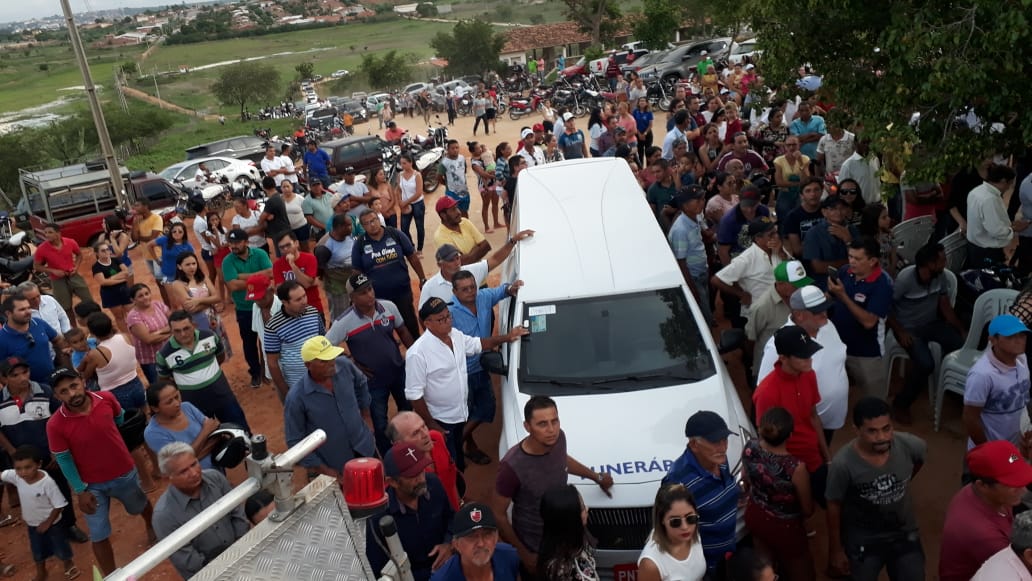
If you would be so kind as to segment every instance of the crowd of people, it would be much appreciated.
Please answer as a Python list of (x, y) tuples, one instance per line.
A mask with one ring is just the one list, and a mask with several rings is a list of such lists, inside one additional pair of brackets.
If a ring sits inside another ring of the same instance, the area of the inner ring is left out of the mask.
[[(94, 292), (80, 273), (85, 254), (56, 224), (47, 224), (34, 261), (53, 283), (47, 294), (31, 282), (6, 290), (0, 341), (0, 443), (8, 469), (0, 477), (17, 488), (38, 578), (45, 578), (48, 557), (61, 559), (68, 580), (79, 575), (68, 542), (89, 542), (102, 573), (116, 569), (109, 515), (112, 498), (143, 519), (146, 536), (161, 539), (229, 491), (228, 464), (213, 453), (218, 426), (251, 429), (223, 366), (228, 357), (243, 357), (250, 388), (273, 390), (283, 407), (283, 430), (289, 446), (321, 428), (330, 438), (301, 462), (309, 476), (338, 476), (353, 457), (382, 457), (391, 513), (417, 579), (598, 579), (593, 538), (586, 526), (588, 512), (570, 474), (610, 492), (615, 481), (568, 455), (556, 400), (533, 396), (523, 410), (526, 437), (500, 458), (491, 498), (480, 504), (467, 497), (467, 465), (493, 462), (477, 443), (477, 428), (495, 421), (495, 390), (479, 356), (529, 333), (521, 326), (496, 335), (494, 306), (520, 291), (519, 279), (488, 287), (488, 277), (533, 230), (508, 230), (521, 170), (563, 160), (602, 156), (625, 159), (656, 219), (706, 322), (745, 330), (744, 357), (758, 437), (744, 443), (741, 474), (730, 471), (727, 440), (739, 437), (716, 412), (697, 411), (685, 420), (686, 447), (656, 492), (651, 534), (641, 540), (638, 579), (815, 580), (814, 547), (826, 548), (829, 573), (859, 579), (923, 579), (927, 570), (910, 487), (929, 453), (922, 439), (900, 431), (936, 365), (930, 343), (945, 353), (960, 348), (968, 332), (951, 303), (944, 248), (934, 236), (907, 265), (896, 257), (890, 229), (898, 199), (907, 202), (895, 219), (934, 215), (937, 235), (964, 228), (975, 264), (999, 260), (1030, 221), (1010, 218), (1001, 195), (1015, 187), (1015, 170), (993, 162), (954, 180), (950, 208), (939, 185), (911, 184), (833, 117), (834, 106), (814, 99), (776, 100), (759, 114), (743, 115), (764, 82), (752, 65), (731, 67), (715, 83), (707, 63), (698, 86), (679, 86), (662, 125), (634, 78), (581, 129), (570, 111), (554, 111), (495, 146), (448, 141), (440, 172), (444, 192), (433, 205), (441, 224), (429, 237), (438, 273), (423, 271), (425, 200), (412, 159), (403, 157), (398, 183), (387, 183), (380, 169), (363, 182), (350, 167), (336, 184), (320, 173), (316, 155), (296, 167), (271, 148), (262, 162), (264, 206), (240, 197), (229, 221), (218, 210), (166, 224), (145, 200), (134, 203), (132, 222), (111, 215), (93, 249)], [(988, 347), (966, 378), (963, 424), (969, 438), (962, 487), (947, 510), (938, 570), (942, 579), (1032, 579), (1032, 518), (1019, 513), (1022, 492), (1032, 482), (1031, 437), (1020, 426), (1030, 389), (1026, 352), (1032, 309), (1026, 292), (988, 326)], [(170, 558), (178, 573), (188, 579), (261, 520), (268, 498), (260, 497), (230, 514)], [(891, 398), (883, 357), (888, 332), (910, 357), (904, 386)], [(379, 532), (370, 526), (367, 558), (377, 572), (389, 559)], [(820, 509), (827, 520), (827, 539), (812, 545), (810, 517)], [(480, 196), (482, 230), (471, 219), (471, 170)], [(738, 547), (737, 515), (743, 508), (751, 547)], [(830, 445), (849, 420), (856, 437), (835, 450)], [(297, 174), (309, 170), (310, 195), (296, 192)], [(507, 230), (503, 246), (494, 249), (484, 234)], [(155, 504), (146, 495), (169, 480)], [(1032, 196), (1032, 181), (1023, 180), (1020, 196)], [(74, 503), (89, 527), (80, 530)], [(232, 312), (237, 331), (223, 323)]]

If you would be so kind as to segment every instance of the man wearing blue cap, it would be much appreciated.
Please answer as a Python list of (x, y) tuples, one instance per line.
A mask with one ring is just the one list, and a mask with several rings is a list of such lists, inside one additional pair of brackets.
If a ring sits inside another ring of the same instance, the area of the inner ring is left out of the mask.
[(967, 450), (988, 441), (1007, 440), (1022, 448), (1021, 416), (1030, 399), (1030, 377), (1025, 351), (1028, 329), (1017, 317), (1009, 314), (995, 316), (988, 328), (990, 345), (969, 372), (965, 383), (963, 421), (968, 437)]

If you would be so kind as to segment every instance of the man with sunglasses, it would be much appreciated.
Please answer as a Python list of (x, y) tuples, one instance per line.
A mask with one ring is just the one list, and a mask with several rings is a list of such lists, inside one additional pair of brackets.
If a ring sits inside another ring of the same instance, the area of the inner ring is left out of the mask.
[(710, 573), (714, 573), (726, 554), (734, 551), (736, 546), (736, 518), (740, 491), (728, 465), (727, 453), (729, 436), (733, 434), (722, 417), (715, 412), (705, 410), (694, 413), (686, 422), (685, 434), (688, 439), (686, 451), (674, 462), (661, 484), (681, 483), (691, 491), (697, 503), (699, 520), (699, 531), (703, 544), (703, 550)]
[(58, 364), (69, 367), (68, 355), (64, 351), (65, 343), (61, 334), (43, 320), (33, 317), (31, 302), (23, 295), (19, 293), (4, 299), (3, 308), (7, 320), (0, 332), (0, 360), (13, 356), (21, 357), (30, 364), (30, 379), (39, 383), (49, 383), (50, 374), (54, 371), (55, 360), (51, 355), (50, 347), (52, 343)]

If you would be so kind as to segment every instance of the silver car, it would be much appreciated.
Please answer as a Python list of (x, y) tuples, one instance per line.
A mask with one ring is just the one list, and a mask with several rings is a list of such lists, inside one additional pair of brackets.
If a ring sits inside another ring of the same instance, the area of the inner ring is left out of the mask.
[(209, 182), (214, 183), (220, 182), (222, 177), (226, 177), (229, 182), (236, 182), (246, 187), (253, 187), (260, 183), (260, 173), (254, 162), (223, 157), (204, 157), (176, 163), (160, 172), (160, 176), (173, 183), (179, 183), (191, 189), (204, 185), (195, 180), (199, 165), (203, 162), (210, 173)]

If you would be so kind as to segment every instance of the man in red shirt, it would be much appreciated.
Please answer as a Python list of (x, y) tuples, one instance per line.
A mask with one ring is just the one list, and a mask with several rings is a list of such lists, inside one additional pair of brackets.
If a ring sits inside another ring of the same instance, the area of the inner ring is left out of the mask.
[(966, 461), (973, 481), (955, 494), (948, 507), (943, 528), (939, 567), (939, 580), (944, 581), (969, 581), (984, 562), (997, 552), (1011, 544), (1010, 536), (1014, 520), (1013, 508), (1020, 503), (1026, 486), (1032, 483), (1032, 468), (1012, 443), (1004, 440), (986, 442), (967, 452)]
[(140, 486), (133, 459), (117, 426), (123, 424), (123, 410), (115, 397), (109, 392), (87, 392), (83, 381), (77, 372), (67, 368), (59, 368), (49, 377), (54, 395), (63, 405), (52, 415), (47, 424), (47, 434), (51, 451), (71, 488), (76, 493), (80, 510), (85, 514), (95, 557), (102, 572), (106, 576), (115, 570), (116, 566), (110, 541), (111, 527), (108, 516), (111, 498), (118, 498), (130, 515), (142, 514), (145, 523), (148, 540), (153, 542), (156, 538), (151, 522), (153, 508)]
[(60, 236), (60, 225), (53, 223), (47, 223), (44, 229), (44, 236), (46, 240), (39, 245), (34, 256), (34, 265), (37, 270), (48, 274), (53, 288), (53, 295), (66, 312), (69, 319), (73, 321), (72, 300), (73, 292), (82, 301), (95, 301), (85, 281), (77, 271), (82, 258), (79, 245), (72, 239)]
[(773, 337), (778, 357), (773, 369), (758, 385), (753, 395), (756, 418), (760, 417), (773, 407), (784, 407), (793, 417), (795, 429), (786, 443), (787, 450), (805, 463), (810, 474), (814, 499), (823, 505), (828, 463), (831, 459), (828, 447), (823, 437), (823, 425), (817, 414), (816, 405), (820, 400), (816, 375), (812, 368), (812, 356), (823, 347), (815, 342), (803, 328), (795, 325), (788, 325), (778, 330)]
[(314, 254), (302, 251), (296, 235), (292, 232), (288, 231), (275, 241), (280, 256), (273, 264), (273, 273), (274, 283), (277, 287), (287, 280), (296, 280), (305, 288), (309, 305), (317, 309), (325, 322), (324, 309), (318, 283), (318, 262)]
[[(450, 504), (455, 511), (460, 507), (459, 472), (448, 450), (443, 434), (438, 431), (428, 429), (422, 417), (411, 411), (400, 411), (389, 421), (386, 433), (392, 444), (403, 441), (415, 443), (423, 453), (429, 455), (432, 461), (425, 471), (435, 473), (445, 489)], [(462, 488), (466, 489), (463, 482)]]

